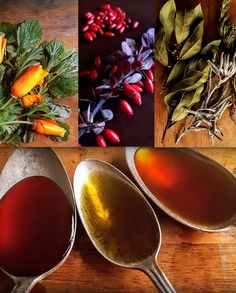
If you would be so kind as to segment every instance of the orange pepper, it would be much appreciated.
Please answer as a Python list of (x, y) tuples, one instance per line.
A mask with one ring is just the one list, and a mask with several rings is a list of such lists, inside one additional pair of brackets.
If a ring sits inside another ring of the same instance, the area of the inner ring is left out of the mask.
[(11, 92), (13, 96), (18, 97), (22, 97), (29, 93), (35, 86), (39, 85), (42, 81), (49, 73), (42, 68), (42, 65), (36, 64), (36, 65), (29, 67), (14, 83), (11, 88)]
[(35, 95), (25, 95), (21, 100), (21, 104), (24, 108), (28, 108), (41, 102), (43, 98), (41, 95), (33, 94)]
[(45, 135), (58, 136), (64, 137), (66, 130), (62, 127), (56, 122), (51, 120), (40, 120), (40, 119), (34, 121), (33, 130), (37, 133)]
[(4, 58), (6, 48), (7, 40), (7, 39), (2, 37), (1, 35), (0, 38), (0, 64), (2, 63)]

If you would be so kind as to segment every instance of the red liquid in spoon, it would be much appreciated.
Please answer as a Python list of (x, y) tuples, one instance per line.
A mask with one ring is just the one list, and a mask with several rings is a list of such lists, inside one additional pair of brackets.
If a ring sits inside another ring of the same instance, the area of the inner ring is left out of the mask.
[(0, 267), (11, 275), (25, 277), (41, 275), (54, 267), (62, 260), (70, 245), (72, 234), (73, 220), (73, 214), (71, 205), (61, 188), (49, 178), (39, 176), (35, 176), (20, 181), (9, 190), (0, 201)]

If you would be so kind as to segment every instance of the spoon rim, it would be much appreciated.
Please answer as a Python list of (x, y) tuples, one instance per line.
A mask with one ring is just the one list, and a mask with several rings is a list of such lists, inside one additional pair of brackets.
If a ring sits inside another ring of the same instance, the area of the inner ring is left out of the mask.
[[(70, 204), (70, 205), (72, 209), (73, 218), (72, 225), (72, 229), (71, 233), (70, 242), (63, 258), (60, 262), (48, 271), (42, 274), (33, 276), (26, 277), (24, 276), (16, 276), (12, 275), (6, 271), (0, 266), (0, 270), (4, 272), (7, 275), (14, 280), (27, 280), (32, 279), (32, 282), (37, 283), (46, 277), (54, 272), (62, 266), (69, 256), (73, 248), (76, 236), (77, 224), (77, 213), (75, 196), (71, 181), (70, 180), (68, 173), (61, 159), (54, 149), (49, 147), (50, 148), (44, 148), (44, 150), (52, 152), (54, 154), (58, 161), (64, 171), (64, 173), (69, 185), (68, 185), (71, 192), (71, 202), (73, 203), (73, 207), (71, 203)], [(0, 176), (5, 167), (5, 166), (12, 156), (17, 149), (11, 153), (4, 165), (1, 172), (0, 171)], [(45, 176), (44, 177), (51, 179), (49, 177)], [(25, 177), (23, 180), (30, 177)], [(66, 199), (70, 202), (68, 198)], [(36, 149), (38, 148), (34, 148), (34, 150)], [(4, 198), (4, 196), (0, 199)]]
[[(138, 171), (134, 160), (136, 152), (143, 147), (125, 147), (125, 153), (126, 161), (129, 169), (131, 173), (138, 185), (141, 189), (154, 203), (156, 205), (166, 214), (178, 222), (188, 227), (199, 231), (211, 233), (223, 232), (228, 230), (236, 224), (236, 221), (233, 222), (221, 228), (216, 228), (216, 229), (205, 226), (199, 226), (189, 221), (178, 215), (170, 209), (165, 206), (149, 189), (140, 176)], [(194, 153), (198, 155), (208, 161), (217, 165), (230, 175), (236, 180), (236, 176), (229, 170), (220, 163), (213, 159), (212, 159), (198, 151), (192, 148), (181, 148), (181, 149), (190, 153)], [(177, 148), (173, 148), (176, 149), (180, 150)], [(236, 216), (236, 212), (235, 214), (234, 216)]]
[[(73, 185), (75, 194), (76, 202), (78, 213), (84, 228), (89, 238), (96, 249), (105, 259), (112, 263), (121, 267), (128, 268), (144, 269), (143, 268), (143, 263), (150, 259), (150, 257), (156, 257), (158, 254), (160, 250), (162, 242), (162, 233), (160, 224), (156, 214), (147, 199), (142, 192), (135, 184), (131, 179), (116, 167), (113, 165), (105, 161), (98, 159), (93, 158), (89, 158), (81, 161), (77, 166), (74, 175)], [(103, 252), (98, 248), (96, 242), (92, 236), (91, 238), (91, 234), (88, 230), (82, 214), (81, 204), (81, 193), (75, 191), (76, 186), (77, 176), (79, 176), (79, 168), (80, 170), (82, 164), (86, 164), (88, 162), (94, 162), (105, 165), (109, 168), (114, 172), (114, 171), (126, 180), (137, 192), (143, 199), (144, 201), (151, 210), (155, 220), (157, 224), (157, 231), (159, 235), (159, 239), (157, 247), (154, 252), (142, 260), (142, 261), (128, 265), (119, 263), (111, 259)], [(77, 201), (77, 194), (79, 199)]]

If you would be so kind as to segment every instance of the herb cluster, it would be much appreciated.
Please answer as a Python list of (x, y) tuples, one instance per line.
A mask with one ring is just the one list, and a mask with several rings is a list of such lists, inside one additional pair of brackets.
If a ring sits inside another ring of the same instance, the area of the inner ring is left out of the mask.
[[(162, 8), (160, 12), (160, 17), (161, 27), (158, 33), (155, 54), (156, 59), (167, 68), (169, 72), (166, 84), (167, 93), (164, 99), (168, 110), (168, 122), (163, 137), (164, 140), (166, 131), (178, 122), (184, 119), (186, 124), (176, 141), (179, 142), (185, 133), (192, 131), (208, 130), (211, 139), (215, 137), (222, 139), (222, 133), (216, 124), (226, 109), (231, 106), (232, 113), (236, 103), (235, 98), (235, 75), (236, 71), (235, 56), (235, 26), (229, 23), (228, 9), (230, 1), (223, 0), (219, 28), (221, 38), (213, 41), (203, 46), (204, 26), (204, 19), (200, 3), (192, 10), (178, 11), (174, 0), (168, 0)], [(190, 116), (190, 120), (185, 118)], [(234, 94), (230, 94), (233, 90)]]
[[(69, 133), (69, 128), (65, 121), (71, 114), (71, 110), (67, 107), (56, 102), (55, 98), (63, 99), (77, 94), (78, 90), (78, 55), (75, 50), (66, 48), (63, 42), (55, 40), (51, 41), (40, 42), (42, 35), (40, 24), (37, 20), (26, 20), (25, 22), (15, 25), (5, 22), (0, 23), (0, 39), (6, 39), (6, 45), (3, 58), (0, 67), (0, 142), (4, 143), (17, 145), (21, 142), (31, 142), (34, 138), (34, 133), (32, 129), (36, 122), (40, 120), (43, 131), (39, 132), (44, 134), (57, 141), (67, 140)], [(24, 97), (12, 95), (12, 86), (21, 78), (21, 83), (24, 78), (24, 84), (28, 85), (33, 83), (33, 77), (23, 77), (27, 75), (26, 71), (38, 64), (39, 64), (48, 75), (38, 84), (31, 89), (27, 96), (28, 98), (41, 97), (40, 101), (33, 103), (26, 107), (23, 102)], [(50, 128), (57, 127), (61, 127), (66, 129), (64, 136), (58, 136), (51, 131), (44, 130), (44, 123), (50, 123)]]

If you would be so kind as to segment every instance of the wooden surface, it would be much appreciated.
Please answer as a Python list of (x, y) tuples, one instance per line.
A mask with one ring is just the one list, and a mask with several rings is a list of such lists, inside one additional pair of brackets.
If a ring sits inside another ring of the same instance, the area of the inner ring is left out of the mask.
[[(0, 21), (6, 21), (14, 23), (18, 23), (28, 19), (38, 19), (41, 23), (43, 34), (43, 40), (49, 40), (58, 39), (64, 41), (66, 45), (71, 48), (76, 48), (78, 51), (78, 1), (76, 0), (32, 0), (0, 0)], [(32, 146), (37, 147), (46, 146), (61, 147), (76, 147), (78, 143), (78, 97), (76, 96), (69, 99), (60, 100), (60, 103), (70, 106), (73, 112), (72, 116), (67, 120), (70, 127), (71, 133), (68, 142), (56, 143), (42, 135), (37, 135), (36, 141), (31, 144), (25, 144), (26, 147)]]
[[(113, 0), (109, 2), (114, 6), (120, 6), (133, 20), (137, 20), (141, 23), (138, 28), (134, 30), (127, 30), (121, 34), (117, 34), (114, 38), (110, 39), (99, 37), (92, 43), (85, 41), (80, 31), (80, 71), (89, 70), (93, 66), (95, 57), (97, 56), (106, 57), (114, 51), (121, 49), (121, 43), (127, 38), (135, 39), (138, 43), (143, 33), (147, 31), (150, 28), (155, 26), (155, 18), (154, 20), (157, 2), (156, 0), (137, 1), (133, 0)], [(137, 145), (154, 146), (154, 95), (144, 92), (142, 95), (143, 102), (141, 106), (137, 106), (131, 100), (130, 103), (134, 111), (134, 115), (130, 117), (123, 113), (120, 108), (118, 100), (114, 100), (108, 101), (104, 107), (110, 109), (114, 112), (114, 118), (107, 123), (107, 127), (113, 129), (119, 134), (120, 138), (119, 146), (135, 146)], [(104, 0), (90, 0), (88, 1), (81, 1), (80, 6), (80, 27), (82, 28), (85, 24), (84, 20), (82, 16), (85, 12), (90, 11), (95, 12), (104, 2)], [(80, 143), (85, 146), (96, 145), (96, 136), (92, 134), (89, 134), (80, 139)], [(86, 97), (84, 93), (92, 83), (86, 83), (86, 79), (81, 78), (80, 89), (81, 97)], [(81, 103), (81, 107), (85, 107), (84, 103)], [(108, 145), (116, 145), (108, 142)]]
[[(184, 293), (207, 292), (211, 293), (216, 292), (236, 292), (236, 228), (232, 228), (226, 232), (211, 234), (195, 231), (188, 228), (176, 222), (162, 212), (157, 208), (155, 208), (157, 214), (162, 228), (163, 237), (163, 241), (158, 259), (159, 264), (175, 287), (177, 292)], [(141, 272), (121, 268), (114, 265), (105, 260), (95, 249), (89, 240), (79, 220), (76, 241), (72, 253), (62, 267), (44, 280), (33, 289), (31, 293), (85, 293), (96, 292), (100, 293), (107, 292), (134, 293), (138, 292), (143, 293), (152, 293), (156, 292), (154, 287), (147, 277)], [(124, 149), (120, 148), (100, 149), (88, 148), (86, 149), (57, 149), (56, 151), (61, 158), (72, 180), (77, 163), (86, 158), (98, 158), (111, 163), (130, 176), (124, 158)], [(230, 149), (202, 149), (201, 151), (223, 164), (236, 175), (236, 150)], [(2, 273), (0, 273), (0, 293), (8, 293), (12, 287), (12, 281)], [(0, 172), (12, 150), (8, 149), (0, 149)]]
[[(155, 145), (158, 147), (179, 147), (183, 146), (188, 147), (210, 147), (211, 145), (207, 131), (197, 133), (193, 132), (186, 134), (178, 145), (175, 144), (176, 138), (183, 126), (183, 122), (179, 122), (172, 129), (168, 131), (164, 143), (161, 142), (163, 133), (167, 119), (167, 109), (164, 100), (165, 92), (161, 91), (167, 76), (164, 67), (158, 63), (156, 66), (156, 84), (155, 107)], [(180, 9), (184, 7), (191, 9), (200, 2), (201, 2), (204, 15), (205, 25), (204, 41), (205, 43), (219, 38), (217, 31), (218, 18), (220, 10), (221, 0), (184, 0), (186, 1), (176, 0), (177, 6)], [(214, 147), (236, 147), (236, 124), (229, 118), (229, 114), (227, 111), (219, 122), (219, 128), (223, 131), (224, 135), (223, 141), (214, 140)], [(232, 21), (236, 23), (236, 0), (232, 0), (231, 15)], [(157, 12), (158, 14), (165, 1), (165, 0), (159, 0)]]

